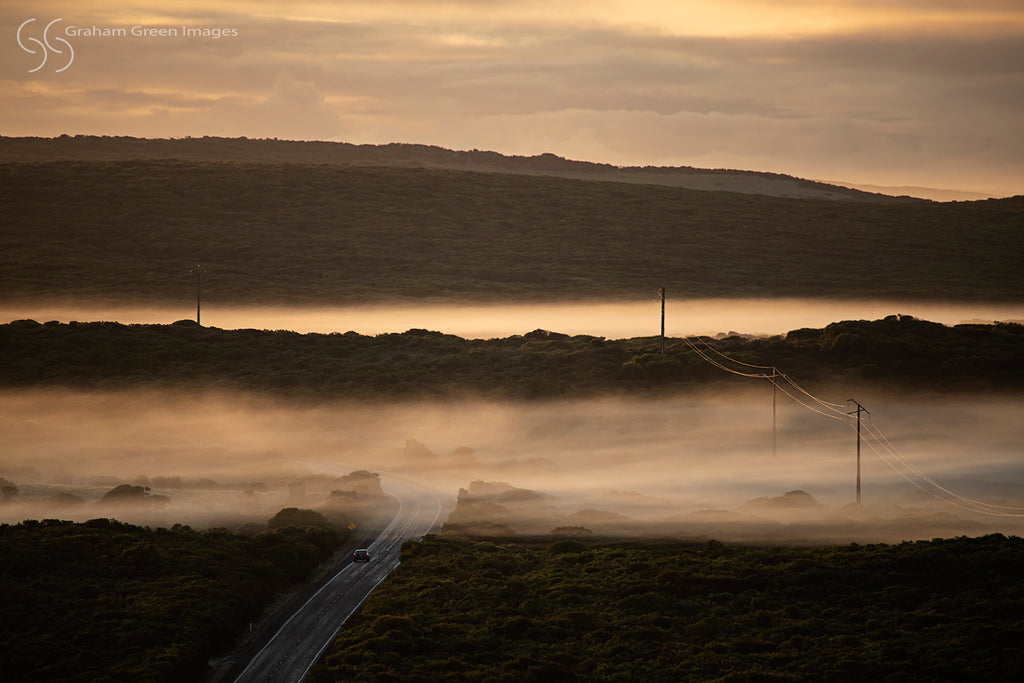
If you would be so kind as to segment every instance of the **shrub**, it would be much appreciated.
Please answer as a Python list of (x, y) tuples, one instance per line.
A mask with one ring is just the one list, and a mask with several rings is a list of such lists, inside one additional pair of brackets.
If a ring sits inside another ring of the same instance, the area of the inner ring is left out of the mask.
[(582, 543), (576, 541), (566, 540), (562, 540), (549, 545), (546, 552), (551, 555), (555, 555), (586, 552), (589, 548)]

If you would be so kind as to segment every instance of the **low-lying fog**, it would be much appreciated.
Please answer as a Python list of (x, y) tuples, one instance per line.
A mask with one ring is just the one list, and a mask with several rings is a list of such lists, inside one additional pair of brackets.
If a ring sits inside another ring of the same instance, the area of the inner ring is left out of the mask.
[[(743, 523), (765, 522), (759, 533), (773, 539), (894, 540), (991, 532), (1021, 534), (1022, 518), (982, 516), (935, 500), (896, 474), (865, 444), (862, 451), (863, 508), (855, 510), (856, 434), (853, 422), (830, 420), (779, 398), (776, 455), (772, 453), (770, 388), (762, 386), (747, 393), (703, 393), (656, 400), (599, 399), (551, 402), (432, 402), (377, 405), (335, 403), (316, 406), (274, 403), (254, 396), (36, 391), (0, 393), (0, 477), (5, 478), (0, 520), (112, 517), (153, 526), (225, 526), (268, 517), (285, 505), (316, 506), (329, 492), (331, 477), (361, 469), (421, 482), (451, 497), (474, 481), (501, 482), (542, 494), (545, 507), (572, 526), (661, 535), (709, 535), (727, 540), (759, 537), (740, 531)], [(920, 470), (957, 494), (997, 505), (1024, 506), (1024, 434), (1019, 430), (1022, 400), (1005, 398), (929, 400), (857, 396), (872, 413), (871, 424)], [(113, 507), (98, 500), (118, 484), (149, 486), (153, 504)], [(772, 500), (796, 489), (814, 499), (792, 498), (796, 508)]]
[[(370, 335), (418, 328), (441, 331), (466, 338), (499, 338), (527, 332), (540, 328), (568, 334), (588, 334), (616, 339), (660, 334), (660, 300), (654, 291), (647, 301), (611, 303), (566, 303), (507, 305), (446, 305), (428, 306), (419, 304), (325, 308), (277, 307), (226, 307), (205, 303), (200, 314), (202, 324), (225, 329), (285, 329), (305, 333), (355, 332)], [(938, 303), (883, 301), (840, 301), (792, 299), (735, 299), (687, 300), (670, 296), (666, 304), (666, 333), (671, 336), (710, 335), (732, 331), (748, 334), (779, 334), (804, 327), (821, 327), (840, 320), (877, 319), (896, 313), (951, 325), (967, 321), (1024, 320), (1024, 305)], [(184, 297), (181, 307), (175, 309), (120, 306), (34, 304), (0, 304), (0, 322), (28, 318), (40, 321), (105, 321), (168, 324), (180, 319), (195, 319), (195, 309)]]

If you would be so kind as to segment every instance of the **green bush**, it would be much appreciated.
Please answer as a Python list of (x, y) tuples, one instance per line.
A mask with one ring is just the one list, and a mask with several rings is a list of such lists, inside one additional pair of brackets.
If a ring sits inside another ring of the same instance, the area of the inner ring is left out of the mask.
[[(525, 341), (522, 336), (476, 341), (419, 330), (371, 337), (350, 333), (342, 335), (103, 323), (40, 324), (0, 324), (0, 387), (63, 386), (98, 389), (149, 386), (232, 389), (285, 394), (312, 399), (485, 395), (497, 397), (532, 398), (678, 390), (698, 383), (739, 381), (674, 343), (661, 355), (651, 338), (597, 341), (584, 335), (549, 342)], [(803, 382), (872, 379), (908, 389), (951, 390), (1019, 390), (1024, 387), (1024, 325), (1012, 324), (944, 326), (896, 316), (876, 321), (846, 321), (796, 335), (748, 339), (733, 337), (712, 342), (716, 350), (749, 365), (776, 367)], [(744, 373), (751, 369), (732, 364)]]
[[(399, 568), (374, 592), (311, 674), (314, 681), (367, 680), (657, 680), (674, 681), (865, 680), (1018, 680), (1024, 670), (1016, 645), (1024, 634), (1024, 594), (1017, 585), (1024, 566), (1024, 540), (993, 535), (890, 545), (771, 548), (730, 546), (717, 543), (543, 544), (524, 541), (508, 544), (430, 537), (411, 546)], [(589, 560), (583, 566), (562, 561), (584, 551)], [(492, 577), (497, 561), (507, 571)]]
[(564, 540), (551, 544), (547, 549), (547, 554), (556, 555), (571, 553), (581, 553), (587, 551), (587, 546), (579, 542), (568, 540)]
[(5, 596), (0, 603), (0, 639), (6, 644), (0, 657), (4, 680), (98, 681), (103, 680), (195, 681), (203, 677), (209, 659), (226, 651), (248, 623), (256, 619), (275, 594), (303, 579), (341, 544), (342, 537), (337, 531), (291, 529), (292, 533), (269, 532), (252, 538), (220, 530), (194, 531), (185, 525), (151, 530), (103, 518), (79, 524), (57, 520), (27, 521), (17, 525), (0, 525), (0, 580)]

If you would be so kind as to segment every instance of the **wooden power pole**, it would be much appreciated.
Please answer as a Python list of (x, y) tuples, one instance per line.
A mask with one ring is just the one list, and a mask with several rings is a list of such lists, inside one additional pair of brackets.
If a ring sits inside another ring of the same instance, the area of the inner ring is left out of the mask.
[(201, 275), (206, 271), (198, 264), (189, 271), (196, 274), (196, 310), (197, 308), (196, 319), (197, 325), (201, 325), (200, 318), (201, 287)]
[(776, 379), (779, 374), (777, 369), (773, 366), (772, 373), (770, 376), (770, 380), (772, 384), (772, 452), (773, 458), (777, 453), (777, 431), (776, 408), (776, 398), (777, 386)]
[(858, 402), (851, 398), (847, 403), (852, 403), (857, 406), (856, 410), (846, 413), (849, 415), (857, 414), (857, 445), (856, 449), (857, 459), (856, 484), (856, 501), (857, 507), (861, 505), (861, 413), (871, 414)]
[(657, 289), (661, 298), (661, 354), (665, 355), (665, 288), (664, 287)]

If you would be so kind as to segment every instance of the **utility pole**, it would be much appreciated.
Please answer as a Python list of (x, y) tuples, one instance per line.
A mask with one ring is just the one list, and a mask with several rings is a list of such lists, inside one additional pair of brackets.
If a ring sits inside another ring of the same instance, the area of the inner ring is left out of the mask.
[(190, 273), (195, 273), (196, 277), (196, 319), (197, 325), (201, 325), (200, 318), (201, 288), (201, 275), (206, 272), (198, 263), (194, 268), (190, 269)]
[(772, 367), (772, 373), (769, 377), (772, 385), (772, 453), (773, 457), (776, 456), (777, 450), (776, 401), (777, 386), (776, 379), (779, 373), (776, 368)]
[(661, 354), (665, 355), (665, 288), (664, 287), (657, 289), (661, 298)]
[(858, 402), (852, 398), (847, 401), (848, 404), (852, 402), (857, 407), (855, 411), (851, 411), (846, 414), (850, 415), (857, 414), (857, 465), (856, 488), (856, 503), (858, 507), (861, 505), (861, 413), (871, 414)]

